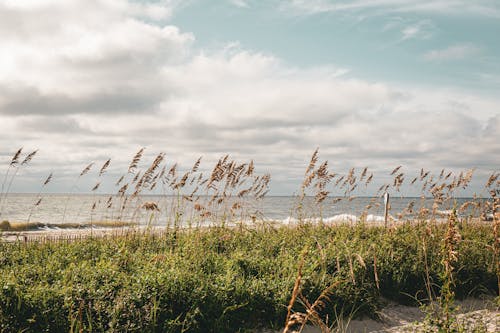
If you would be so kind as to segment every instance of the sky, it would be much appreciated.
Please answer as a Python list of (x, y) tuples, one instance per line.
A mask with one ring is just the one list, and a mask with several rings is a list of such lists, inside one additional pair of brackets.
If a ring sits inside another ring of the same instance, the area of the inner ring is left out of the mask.
[(0, 176), (5, 173), (12, 155), (21, 146), (25, 152), (39, 150), (31, 165), (19, 171), (11, 192), (38, 192), (41, 183), (51, 171), (55, 179), (48, 191), (64, 192), (69, 190), (69, 184), (89, 162), (103, 163), (111, 157), (110, 176), (123, 174), (136, 150), (146, 146), (146, 160), (163, 151), (167, 160), (188, 169), (199, 156), (203, 156), (203, 167), (210, 168), (217, 159), (227, 153), (240, 162), (255, 160), (257, 173), (272, 173), (271, 194), (282, 195), (296, 193), (311, 154), (319, 146), (321, 160), (328, 160), (331, 170), (341, 172), (366, 166), (383, 180), (395, 166), (401, 165), (407, 173), (418, 173), (421, 167), (438, 172), (443, 168), (453, 171), (476, 168), (476, 179), (470, 191), (481, 192), (484, 177), (500, 169), (500, 0), (268, 0), (187, 0), (183, 1), (109, 0), (0, 0)]

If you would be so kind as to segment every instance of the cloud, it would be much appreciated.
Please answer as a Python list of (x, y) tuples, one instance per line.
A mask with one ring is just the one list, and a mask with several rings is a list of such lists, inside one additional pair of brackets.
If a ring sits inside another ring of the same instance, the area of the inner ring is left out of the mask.
[(0, 87), (0, 107), (0, 113), (15, 116), (30, 114), (42, 114), (56, 116), (63, 114), (82, 113), (108, 113), (106, 114), (154, 111), (160, 102), (168, 97), (168, 92), (156, 89), (152, 91), (138, 91), (133, 87), (124, 87), (107, 89), (103, 86), (103, 91), (81, 96), (74, 97), (63, 93), (42, 93), (35, 88), (29, 87), (14, 89), (7, 87)]
[(477, 56), (481, 54), (481, 48), (475, 45), (471, 44), (456, 44), (443, 49), (431, 50), (424, 54), (424, 59), (428, 61), (442, 61), (457, 60), (461, 60)]
[(381, 32), (393, 31), (397, 31), (401, 36), (399, 42), (401, 42), (412, 39), (418, 39), (422, 40), (431, 38), (435, 32), (436, 28), (433, 22), (427, 19), (421, 20), (417, 20), (399, 16), (395, 16), (390, 18), (384, 25)]
[(402, 40), (417, 39), (429, 39), (432, 35), (432, 31), (434, 28), (432, 23), (428, 20), (422, 20), (412, 24), (405, 27), (401, 30)]
[(480, 16), (496, 18), (500, 17), (500, 11), (494, 1), (484, 0), (473, 1), (461, 0), (443, 0), (439, 1), (425, 0), (361, 0), (353, 1), (343, 0), (339, 1), (335, 0), (293, 0), (291, 1), (282, 1), (281, 6), (282, 10), (298, 15), (308, 15), (322, 13), (362, 13), (369, 16), (380, 15), (390, 13), (422, 13), (435, 15)]
[(244, 0), (229, 0), (229, 2), (233, 5), (237, 7), (244, 8), (248, 8), (249, 6), (248, 2)]
[[(145, 100), (150, 99), (153, 105), (158, 98), (155, 92), (165, 93), (168, 85), (158, 73), (162, 66), (179, 63), (185, 60), (194, 36), (188, 33), (181, 33), (177, 27), (169, 25), (154, 24), (149, 13), (152, 4), (131, 4), (125, 1), (83, 1), (71, 0), (58, 5), (51, 1), (42, 1), (31, 7), (15, 5), (19, 2), (0, 3), (0, 34), (3, 48), (10, 51), (0, 53), (0, 105), (4, 105), (1, 112), (17, 113), (32, 112), (38, 102), (42, 110), (45, 105), (57, 112), (74, 104), (76, 109), (88, 109), (93, 100), (102, 100), (103, 104), (114, 104), (127, 99), (127, 95), (136, 95), (138, 100), (143, 99), (142, 104), (148, 104)], [(103, 111), (110, 110), (110, 105), (104, 106)]]
[(27, 117), (17, 120), (18, 127), (24, 131), (34, 133), (43, 133), (44, 135), (61, 134), (79, 134), (90, 135), (95, 134), (75, 118), (66, 116), (62, 117), (55, 117), (33, 116), (31, 117)]
[[(489, 98), (459, 91), (398, 86), (356, 78), (346, 69), (333, 65), (316, 67), (293, 67), (276, 56), (231, 44), (220, 50), (195, 52), (192, 47), (195, 36), (165, 22), (152, 20), (145, 8), (122, 1), (74, 1), (71, 6), (53, 6), (51, 1), (40, 2), (34, 7), (0, 6), (0, 47), (10, 51), (0, 53), (0, 147), (41, 149), (35, 165), (34, 183), (56, 165), (61, 177), (73, 178), (89, 161), (99, 162), (111, 157), (114, 171), (122, 172), (138, 147), (146, 146), (149, 158), (159, 151), (166, 151), (169, 163), (178, 162), (185, 168), (202, 154), (207, 165), (226, 152), (239, 159), (255, 159), (259, 171), (270, 171), (278, 180), (273, 183), (273, 193), (288, 194), (294, 190), (312, 151), (319, 146), (323, 157), (338, 171), (366, 165), (375, 170), (385, 170), (400, 164), (413, 168), (458, 168), (480, 166), (487, 169), (497, 168), (500, 145), (498, 111), (499, 98)], [(0, 165), (6, 165), (11, 153), (4, 148), (0, 156)], [(9, 18), (16, 21), (21, 29), (9, 29), (5, 22)], [(37, 16), (46, 19), (32, 20)]]

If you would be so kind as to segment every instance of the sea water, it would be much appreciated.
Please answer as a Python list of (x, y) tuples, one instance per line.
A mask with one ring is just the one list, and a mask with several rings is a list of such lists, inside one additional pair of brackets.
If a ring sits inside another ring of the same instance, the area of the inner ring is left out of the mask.
[[(0, 201), (0, 221), (21, 222), (35, 222), (53, 225), (60, 225), (72, 223), (87, 224), (108, 221), (134, 222), (140, 224), (168, 225), (173, 223), (190, 224), (217, 223), (221, 221), (273, 221), (287, 224), (302, 220), (322, 221), (327, 222), (344, 220), (355, 221), (363, 214), (367, 220), (374, 222), (384, 222), (384, 204), (381, 197), (333, 198), (327, 197), (319, 206), (312, 197), (307, 197), (302, 200), (291, 196), (269, 196), (259, 200), (248, 198), (228, 198), (218, 205), (215, 201), (210, 205), (210, 197), (200, 197), (196, 203), (179, 196), (143, 196), (126, 199), (122, 197), (106, 195), (58, 194), (10, 194)], [(391, 197), (389, 213), (395, 220), (400, 213), (408, 212), (408, 208), (413, 202), (413, 211), (417, 212), (422, 208), (430, 209), (433, 204), (432, 198)], [(473, 199), (467, 198), (458, 198), (440, 205), (439, 212), (445, 213)], [(157, 204), (158, 210), (148, 210), (144, 208), (145, 201)], [(468, 210), (467, 214), (478, 215), (475, 211)], [(405, 215), (412, 217), (411, 213)], [(40, 203), (36, 205), (40, 198)]]

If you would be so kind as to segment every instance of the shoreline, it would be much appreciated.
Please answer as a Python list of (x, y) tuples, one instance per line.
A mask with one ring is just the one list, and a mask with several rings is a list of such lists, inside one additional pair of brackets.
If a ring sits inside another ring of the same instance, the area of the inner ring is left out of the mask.
[[(172, 226), (146, 225), (140, 225), (132, 222), (110, 221), (102, 221), (89, 224), (69, 223), (62, 227), (58, 224), (29, 223), (35, 228), (18, 228), (14, 230), (4, 230), (0, 229), (0, 242), (14, 242), (19, 241), (24, 242), (45, 241), (73, 241), (95, 237), (121, 237), (139, 233), (146, 234), (146, 233), (158, 235), (175, 230)], [(340, 226), (346, 226), (355, 227), (361, 225), (369, 227), (384, 227), (384, 222), (376, 220), (366, 221), (355, 221), (351, 219), (323, 221), (309, 220), (301, 223), (297, 220), (288, 222), (271, 220), (267, 221), (247, 222), (231, 222), (224, 225), (209, 224), (208, 223), (190, 226), (180, 226), (177, 230), (192, 230), (201, 229), (206, 230), (219, 227), (234, 228), (242, 227), (247, 228), (252, 228), (266, 227), (277, 228), (288, 227), (292, 228), (304, 225), (321, 225), (333, 227)], [(446, 222), (448, 218), (436, 218), (429, 220), (417, 220), (397, 221), (392, 219), (388, 223), (387, 228), (390, 229), (400, 227), (406, 225), (417, 225), (422, 223), (441, 224)], [(490, 225), (492, 222), (476, 218), (462, 222), (477, 225)], [(21, 221), (20, 225), (26, 224)]]

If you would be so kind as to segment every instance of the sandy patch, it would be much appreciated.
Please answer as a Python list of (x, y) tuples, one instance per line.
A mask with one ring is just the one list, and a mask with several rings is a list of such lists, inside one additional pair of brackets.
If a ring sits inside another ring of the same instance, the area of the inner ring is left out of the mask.
[[(354, 333), (360, 332), (365, 333), (377, 333), (388, 332), (392, 333), (415, 332), (430, 332), (424, 329), (423, 321), (426, 315), (420, 308), (394, 304), (390, 304), (379, 312), (380, 321), (367, 318), (357, 319), (349, 321), (345, 319), (340, 324), (340, 328), (331, 332)], [(456, 304), (459, 308), (457, 312), (456, 322), (465, 329), (465, 332), (482, 332), (495, 333), (500, 332), (500, 310), (494, 304), (492, 299), (483, 300), (477, 299), (468, 299), (464, 301), (457, 301)], [(311, 326), (306, 326), (302, 333), (321, 333), (321, 329)], [(277, 331), (264, 330), (258, 333), (275, 333), (282, 332), (281, 330)]]

